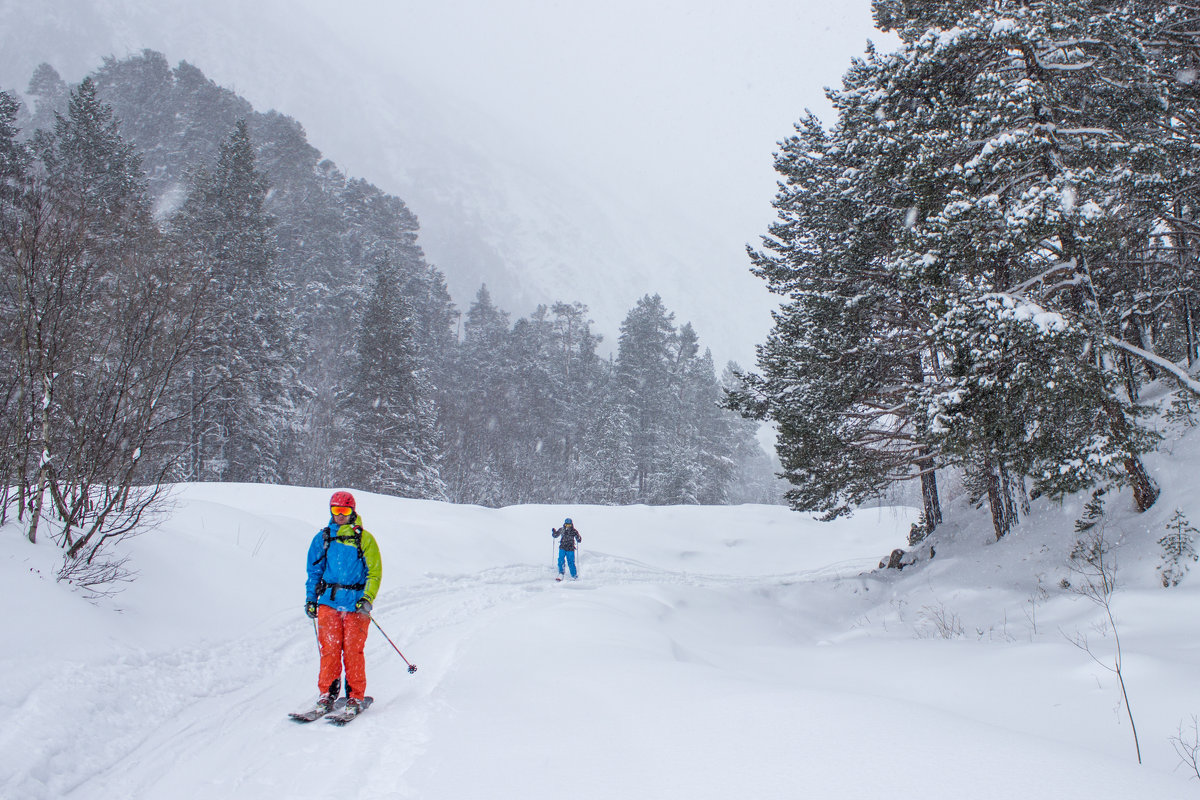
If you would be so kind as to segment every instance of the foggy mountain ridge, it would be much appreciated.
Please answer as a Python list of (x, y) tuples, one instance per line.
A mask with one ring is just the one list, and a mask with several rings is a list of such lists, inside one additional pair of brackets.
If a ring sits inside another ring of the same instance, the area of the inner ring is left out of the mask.
[[(37, 64), (50, 63), (71, 85), (101, 66), (105, 55), (120, 59), (146, 48), (162, 52), (171, 65), (187, 60), (217, 84), (234, 91), (260, 111), (270, 108), (297, 120), (310, 143), (352, 177), (360, 177), (403, 199), (421, 222), (419, 242), (429, 261), (444, 273), (455, 304), (464, 311), (484, 283), (497, 304), (517, 317), (529, 313), (537, 304), (577, 300), (588, 305), (605, 353), (614, 350), (621, 320), (641, 295), (659, 293), (680, 324), (691, 320), (718, 365), (732, 358), (747, 366), (769, 323), (767, 292), (749, 273), (740, 243), (718, 245), (715, 229), (666, 223), (678, 210), (654, 219), (634, 205), (649, 198), (615, 196), (560, 154), (531, 152), (532, 143), (516, 141), (493, 120), (422, 89), (420, 76), (399, 76), (356, 52), (353, 43), (332, 38), (318, 24), (315, 5), (263, 3), (249, 7), (223, 0), (200, 9), (173, 0), (152, 5), (142, 0), (73, 1), (42, 6), (0, 0), (3, 46), (0, 50), (0, 86), (23, 93)], [(732, 250), (736, 256), (724, 268), (742, 279), (736, 283), (697, 278), (714, 267), (696, 262), (697, 250), (721, 259)]]

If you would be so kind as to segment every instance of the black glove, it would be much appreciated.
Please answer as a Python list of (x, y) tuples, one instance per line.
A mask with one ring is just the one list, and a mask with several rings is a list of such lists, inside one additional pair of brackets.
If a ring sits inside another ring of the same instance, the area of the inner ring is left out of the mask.
[(355, 608), (357, 612), (370, 615), (373, 605), (371, 601), (364, 597), (358, 600), (355, 605)]
[(305, 613), (309, 618), (316, 619), (317, 615), (317, 605), (316, 601), (308, 601), (305, 605)]

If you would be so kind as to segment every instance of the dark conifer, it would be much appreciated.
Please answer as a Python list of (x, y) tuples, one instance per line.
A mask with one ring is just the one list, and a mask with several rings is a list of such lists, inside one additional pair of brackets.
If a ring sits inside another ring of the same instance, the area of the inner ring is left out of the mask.
[(189, 197), (172, 222), (177, 236), (187, 251), (198, 255), (204, 273), (207, 314), (202, 335), (202, 348), (191, 365), (193, 387), (190, 420), (193, 454), (188, 474), (194, 479), (260, 481), (278, 479), (281, 447), (295, 418), (293, 407), (297, 386), (294, 354), (299, 338), (283, 315), (285, 290), (278, 276), (272, 221), (264, 206), (268, 187), (265, 176), (256, 169), (254, 152), (245, 123), (240, 121), (222, 148), (213, 169), (195, 172)]
[(412, 313), (400, 292), (393, 267), (385, 258), (377, 261), (375, 281), (358, 321), (356, 361), (346, 363), (335, 379), (349, 389), (344, 409), (351, 420), (349, 437), (339, 445), (346, 474), (343, 483), (398, 496), (445, 500), (445, 485), (439, 473), (441, 458), (434, 408), (416, 358), (412, 332)]

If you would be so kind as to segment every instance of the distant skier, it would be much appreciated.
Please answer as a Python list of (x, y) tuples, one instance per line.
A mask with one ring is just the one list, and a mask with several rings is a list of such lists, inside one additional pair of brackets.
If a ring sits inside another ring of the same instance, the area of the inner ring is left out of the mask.
[(561, 581), (564, 576), (564, 560), (569, 567), (572, 579), (577, 579), (577, 573), (575, 555), (576, 543), (582, 541), (581, 535), (575, 528), (571, 518), (566, 518), (561, 528), (552, 530), (552, 537), (559, 539), (559, 549), (557, 565), (558, 573), (556, 580)]
[(370, 615), (381, 581), (381, 557), (375, 538), (363, 528), (350, 491), (336, 491), (330, 499), (331, 521), (315, 535), (308, 550), (305, 612), (316, 621), (320, 653), (318, 708), (332, 709), (338, 694), (339, 680), (344, 665), (346, 681), (347, 711), (358, 711), (365, 695), (366, 681), (364, 649), (370, 623)]

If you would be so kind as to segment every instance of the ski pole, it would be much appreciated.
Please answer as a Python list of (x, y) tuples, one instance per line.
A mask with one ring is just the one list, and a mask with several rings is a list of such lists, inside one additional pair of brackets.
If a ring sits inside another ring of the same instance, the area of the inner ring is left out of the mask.
[(370, 618), (373, 624), (378, 628), (380, 632), (405, 662), (408, 666), (408, 672), (411, 674), (417, 672), (417, 667), (409, 662), (403, 655), (399, 649), (382, 628), (372, 615)]

